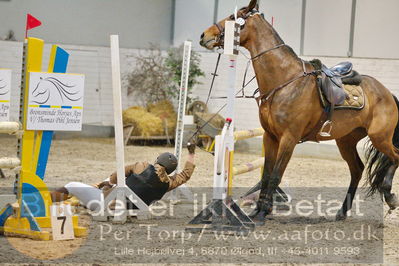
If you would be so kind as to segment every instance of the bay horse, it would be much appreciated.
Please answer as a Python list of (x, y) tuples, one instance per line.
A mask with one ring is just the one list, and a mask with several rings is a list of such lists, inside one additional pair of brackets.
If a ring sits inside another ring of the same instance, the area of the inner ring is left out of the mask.
[[(265, 132), (263, 138), (265, 153), (264, 172), (261, 179), (260, 186), (261, 191), (255, 209), (249, 216), (258, 224), (264, 224), (267, 215), (271, 213), (273, 205), (273, 193), (279, 184), (296, 145), (313, 131), (319, 123), (324, 111), (319, 99), (317, 83), (313, 65), (300, 59), (290, 47), (285, 44), (271, 25), (263, 18), (256, 0), (251, 0), (248, 6), (239, 10), (236, 17), (232, 15), (207, 28), (201, 36), (200, 44), (204, 47), (211, 50), (218, 47), (223, 47), (225, 21), (238, 18), (241, 22), (240, 45), (250, 52), (260, 94), (259, 115), (261, 124)], [(365, 166), (359, 156), (356, 145), (360, 140), (368, 136), (371, 141), (366, 151), (367, 179), (370, 184), (369, 195), (380, 191), (391, 209), (399, 207), (399, 200), (391, 191), (394, 174), (399, 162), (399, 133), (398, 114), (399, 102), (393, 94), (373, 77), (363, 75), (360, 86), (364, 89), (365, 105), (362, 110), (334, 110), (332, 117), (333, 126), (330, 137), (324, 137), (318, 134), (309, 140), (314, 141), (335, 140), (341, 155), (350, 168), (351, 179), (348, 191), (342, 206), (336, 216), (337, 221), (345, 219), (350, 208)]]

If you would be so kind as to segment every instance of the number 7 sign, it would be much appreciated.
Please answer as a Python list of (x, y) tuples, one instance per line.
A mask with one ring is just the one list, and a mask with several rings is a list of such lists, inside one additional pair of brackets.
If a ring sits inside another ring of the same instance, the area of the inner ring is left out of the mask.
[(71, 206), (62, 204), (58, 205), (55, 204), (50, 207), (51, 217), (52, 232), (53, 234), (53, 240), (67, 240), (74, 239), (74, 233), (73, 228), (72, 215)]

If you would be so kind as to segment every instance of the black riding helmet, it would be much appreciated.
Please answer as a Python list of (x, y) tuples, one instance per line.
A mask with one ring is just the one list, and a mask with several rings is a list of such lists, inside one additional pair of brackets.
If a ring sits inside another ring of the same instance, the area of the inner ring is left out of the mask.
[(174, 154), (167, 152), (166, 152), (159, 155), (156, 160), (155, 163), (160, 165), (164, 167), (168, 175), (172, 173), (177, 167), (178, 162), (176, 157)]

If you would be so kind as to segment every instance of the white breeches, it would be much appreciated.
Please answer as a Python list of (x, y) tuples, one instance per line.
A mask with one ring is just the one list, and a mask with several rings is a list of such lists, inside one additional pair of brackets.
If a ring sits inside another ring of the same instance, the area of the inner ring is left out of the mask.
[(100, 203), (102, 199), (102, 194), (103, 194), (102, 190), (92, 186), (79, 182), (71, 182), (64, 186), (68, 191), (70, 195), (72, 195), (76, 197), (80, 200), (81, 204), (92, 211), (94, 211), (101, 206)]

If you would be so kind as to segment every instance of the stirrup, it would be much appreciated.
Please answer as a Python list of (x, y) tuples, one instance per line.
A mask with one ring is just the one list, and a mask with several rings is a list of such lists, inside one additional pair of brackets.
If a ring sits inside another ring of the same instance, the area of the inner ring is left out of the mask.
[[(331, 137), (332, 123), (332, 121), (331, 120), (327, 120), (323, 125), (319, 133), (320, 136), (325, 137)], [(325, 129), (328, 128), (328, 130)]]

